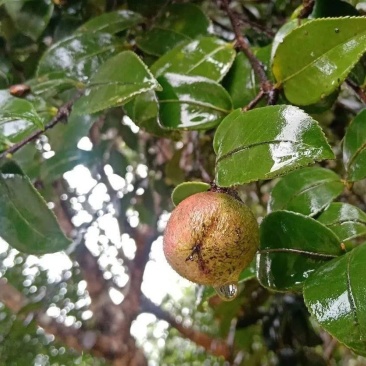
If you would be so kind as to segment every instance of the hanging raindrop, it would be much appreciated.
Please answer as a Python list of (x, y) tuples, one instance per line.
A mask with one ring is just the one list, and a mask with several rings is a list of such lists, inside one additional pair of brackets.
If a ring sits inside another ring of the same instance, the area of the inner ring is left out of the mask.
[(236, 282), (232, 283), (228, 283), (224, 285), (214, 287), (214, 288), (216, 292), (222, 300), (226, 301), (230, 301), (235, 299), (238, 293), (238, 283)]

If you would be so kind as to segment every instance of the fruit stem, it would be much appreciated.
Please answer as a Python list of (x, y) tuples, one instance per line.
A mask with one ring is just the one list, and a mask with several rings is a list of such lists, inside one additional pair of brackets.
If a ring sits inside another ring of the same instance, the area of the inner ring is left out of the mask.
[(229, 195), (236, 199), (242, 203), (244, 203), (243, 202), (239, 196), (237, 190), (233, 188), (227, 187), (221, 187), (217, 185), (216, 184), (213, 180), (211, 183), (210, 181), (210, 188), (208, 191), (216, 193), (224, 193)]

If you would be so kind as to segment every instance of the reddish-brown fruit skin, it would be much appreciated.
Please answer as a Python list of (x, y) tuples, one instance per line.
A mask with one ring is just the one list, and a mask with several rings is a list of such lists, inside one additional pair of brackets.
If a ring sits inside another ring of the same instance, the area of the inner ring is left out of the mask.
[(181, 202), (172, 212), (165, 231), (163, 243), (164, 253), (169, 264), (182, 276), (193, 282), (205, 285), (220, 286), (228, 283), (237, 281), (240, 273), (253, 260), (259, 244), (259, 231), (257, 221), (248, 207), (231, 196), (224, 193), (204, 192), (192, 195)]

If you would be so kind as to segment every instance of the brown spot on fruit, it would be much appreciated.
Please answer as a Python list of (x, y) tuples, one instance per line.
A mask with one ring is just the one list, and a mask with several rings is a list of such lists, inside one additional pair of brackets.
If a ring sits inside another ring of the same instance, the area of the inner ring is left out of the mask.
[(163, 244), (165, 256), (170, 265), (182, 276), (193, 282), (206, 285), (220, 286), (237, 281), (240, 273), (253, 259), (259, 245), (259, 231), (257, 221), (248, 207), (228, 194), (212, 192), (203, 192), (192, 195), (181, 202), (173, 211), (167, 225), (164, 236)]

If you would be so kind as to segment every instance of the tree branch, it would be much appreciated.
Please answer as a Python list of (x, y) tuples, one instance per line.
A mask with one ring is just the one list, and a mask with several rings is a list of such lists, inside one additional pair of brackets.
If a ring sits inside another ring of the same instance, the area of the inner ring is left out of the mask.
[(232, 358), (232, 349), (224, 340), (220, 339), (216, 339), (206, 334), (192, 328), (186, 327), (180, 322), (176, 321), (174, 317), (156, 305), (150, 300), (144, 297), (142, 303), (142, 311), (153, 314), (159, 319), (166, 321), (169, 325), (179, 331), (182, 336), (192, 341), (198, 345), (201, 346), (209, 353), (216, 356), (221, 357), (230, 362)]
[[(54, 321), (40, 324), (46, 331), (57, 336), (58, 339), (67, 345), (79, 351), (89, 351), (99, 357), (103, 357), (109, 360), (115, 366), (123, 366), (127, 365), (146, 366), (146, 360), (141, 349), (137, 348), (134, 338), (130, 334), (131, 323), (136, 318), (139, 306), (125, 309), (113, 303), (109, 294), (110, 284), (104, 277), (104, 273), (98, 262), (98, 258), (91, 253), (84, 243), (84, 238), (82, 238), (75, 251), (75, 259), (79, 265), (83, 279), (87, 282), (87, 288), (91, 301), (89, 308), (93, 313), (93, 327), (90, 329), (77, 329), (66, 327), (58, 329), (59, 324)], [(61, 221), (67, 223), (66, 227), (70, 230), (73, 226), (71, 219), (72, 214), (66, 205), (59, 204), (55, 205), (58, 209), (56, 213), (58, 218), (62, 217)], [(59, 185), (54, 185), (58, 196), (62, 193)], [(130, 279), (132, 279), (133, 274), (130, 273)]]
[(254, 54), (250, 47), (249, 43), (245, 37), (242, 34), (240, 27), (240, 20), (235, 12), (231, 10), (229, 0), (221, 0), (222, 5), (228, 16), (230, 20), (233, 30), (238, 48), (245, 54), (249, 61), (255, 73), (260, 81), (261, 91), (267, 96), (268, 104), (275, 104), (277, 99), (277, 89), (275, 89), (273, 85), (267, 77), (263, 64), (259, 60)]
[(347, 78), (346, 83), (356, 94), (360, 100), (364, 103), (366, 103), (366, 94), (364, 90), (358, 85), (349, 79), (348, 80)]
[(247, 111), (253, 109), (263, 98), (265, 94), (264, 94), (263, 90), (260, 90), (256, 97), (250, 102), (249, 101), (248, 105), (241, 109), (244, 111)]
[(1, 302), (14, 313), (18, 313), (27, 303), (26, 299), (18, 290), (8, 283), (8, 281), (4, 278), (0, 278), (0, 302)]
[(303, 6), (298, 16), (299, 19), (303, 19), (308, 17), (310, 15), (313, 10), (315, 4), (315, 0), (303, 0)]
[[(54, 335), (58, 341), (71, 348), (81, 353), (87, 351), (97, 357), (103, 357), (109, 360), (116, 366), (134, 365), (139, 366), (146, 366), (146, 361), (141, 351), (132, 346), (128, 340), (124, 343), (115, 344), (109, 334), (105, 334), (98, 329), (87, 330), (83, 328), (68, 327), (42, 312), (34, 312), (34, 318), (38, 325), (45, 330), (46, 333)], [(3, 278), (0, 278), (0, 301), (14, 313), (18, 313), (28, 302), (24, 295), (21, 293)], [(134, 352), (126, 352), (130, 347)], [(21, 315), (25, 318), (28, 314), (25, 313)], [(134, 346), (134, 341), (131, 336), (129, 341), (133, 341)], [(116, 352), (112, 351), (116, 348)]]
[(66, 121), (70, 114), (73, 106), (76, 100), (82, 95), (80, 91), (73, 99), (69, 101), (59, 108), (56, 115), (49, 123), (45, 125), (44, 129), (35, 131), (31, 134), (21, 141), (13, 145), (6, 150), (0, 154), (0, 160), (16, 152), (24, 146), (30, 142), (35, 140), (47, 131), (57, 125), (59, 122)]

